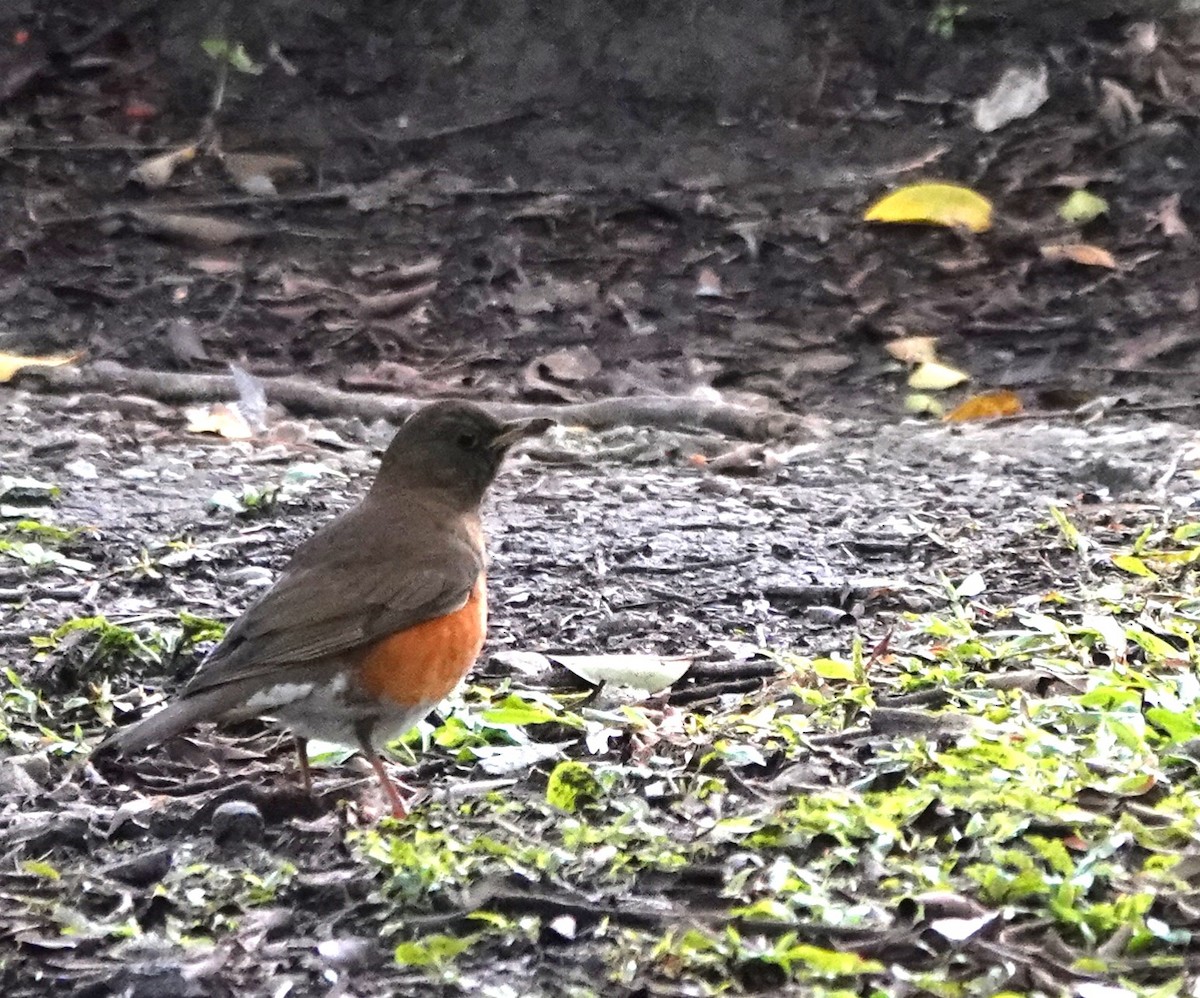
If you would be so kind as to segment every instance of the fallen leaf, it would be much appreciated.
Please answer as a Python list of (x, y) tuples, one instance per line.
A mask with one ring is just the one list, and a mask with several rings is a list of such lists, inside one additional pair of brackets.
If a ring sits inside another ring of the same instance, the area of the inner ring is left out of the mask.
[(948, 389), (969, 380), (969, 375), (963, 372), (945, 365), (938, 362), (927, 362), (920, 365), (913, 371), (908, 380), (908, 386), (919, 391), (939, 391)]
[(492, 656), (492, 661), (524, 676), (540, 676), (552, 670), (552, 664), (546, 656), (536, 652), (513, 650), (496, 652)]
[(126, 118), (137, 121), (143, 121), (152, 119), (158, 116), (159, 112), (158, 107), (146, 101), (135, 98), (131, 98), (124, 107), (123, 112)]
[(901, 188), (882, 198), (870, 207), (864, 215), (864, 220), (870, 222), (905, 223), (921, 223), (951, 227), (962, 227), (974, 232), (986, 231), (991, 225), (992, 205), (988, 200), (971, 189), (957, 185), (937, 183), (921, 183)]
[(914, 365), (936, 361), (936, 348), (937, 338), (930, 336), (909, 336), (893, 340), (885, 344), (885, 350), (893, 357), (903, 363)]
[(251, 75), (261, 75), (266, 67), (253, 61), (249, 55), (243, 43), (232, 43), (222, 38), (209, 38), (201, 41), (201, 47), (209, 57), (217, 61), (224, 61), (237, 71)]
[(1177, 192), (1163, 199), (1151, 217), (1151, 228), (1158, 227), (1164, 236), (1171, 239), (1192, 240), (1192, 234), (1189, 228), (1180, 215), (1181, 201), (1181, 195)]
[(20, 370), (31, 367), (57, 367), (72, 363), (81, 357), (81, 353), (53, 355), (27, 356), (4, 352), (0, 352), (0, 383), (7, 383)]
[(1142, 559), (1132, 555), (1112, 555), (1112, 561), (1115, 566), (1131, 574), (1147, 578), (1158, 578), (1157, 573), (1150, 569)]
[(1102, 248), (1089, 244), (1053, 244), (1039, 247), (1042, 258), (1052, 261), (1068, 261), (1082, 265), (1117, 270), (1117, 262), (1110, 252)]
[(193, 144), (148, 158), (131, 171), (130, 178), (149, 189), (158, 189), (164, 187), (170, 180), (179, 166), (194, 159), (197, 154), (197, 147)]
[(276, 194), (275, 181), (303, 172), (304, 164), (296, 158), (284, 155), (249, 153), (227, 153), (222, 156), (222, 164), (231, 180), (243, 191), (253, 194)]
[(1108, 211), (1109, 207), (1106, 200), (1085, 190), (1074, 190), (1065, 200), (1059, 209), (1059, 216), (1065, 221), (1072, 225), (1081, 226), (1087, 224)]
[(1018, 396), (1011, 391), (1003, 389), (974, 395), (956, 407), (945, 416), (946, 421), (965, 421), (995, 418), (1016, 415), (1022, 411), (1022, 404)]
[(932, 396), (922, 393), (909, 393), (904, 400), (904, 406), (905, 410), (915, 415), (929, 415), (939, 418), (944, 415), (945, 409), (941, 402)]
[(753, 474), (765, 471), (775, 470), (781, 466), (781, 462), (761, 443), (746, 442), (738, 445), (718, 455), (707, 458), (704, 465), (709, 471), (731, 474)]
[(685, 674), (693, 662), (692, 657), (665, 657), (647, 654), (612, 654), (610, 655), (548, 656), (552, 661), (593, 685), (607, 684), (631, 687), (653, 694), (669, 687)]
[(473, 746), (470, 750), (477, 760), (480, 769), (492, 776), (504, 776), (519, 772), (526, 773), (540, 763), (565, 757), (565, 750), (572, 746), (573, 742), (562, 742), (556, 743), (537, 742), (516, 745)]
[(231, 440), (243, 440), (253, 438), (254, 432), (239, 410), (236, 403), (217, 402), (209, 406), (185, 409), (186, 427), (187, 432), (196, 433), (212, 433)]
[(204, 245), (224, 245), (257, 237), (263, 234), (261, 230), (245, 224), (209, 216), (161, 212), (135, 208), (129, 214), (148, 233), (176, 238)]
[(399, 362), (383, 360), (371, 366), (357, 365), (350, 367), (338, 379), (339, 386), (345, 388), (375, 391), (382, 389), (392, 391), (412, 389), (423, 384), (426, 379), (417, 368)]
[(698, 272), (697, 283), (694, 293), (696, 297), (705, 297), (720, 298), (724, 296), (720, 277), (712, 268), (704, 267)]
[(1120, 986), (1095, 982), (1084, 981), (1077, 984), (1074, 990), (1077, 998), (1137, 998), (1136, 993), (1128, 988)]
[(936, 919), (931, 922), (929, 928), (951, 942), (962, 942), (975, 935), (1000, 917), (997, 913), (990, 913), (973, 918), (946, 918)]
[(392, 315), (402, 310), (409, 309), (425, 301), (437, 291), (439, 282), (435, 280), (406, 289), (372, 295), (357, 295), (357, 308), (361, 315), (374, 318), (381, 318)]
[(244, 266), (242, 260), (214, 257), (196, 257), (188, 261), (189, 266), (206, 274), (214, 276), (221, 276), (240, 272)]
[(973, 112), (974, 125), (979, 131), (992, 132), (1015, 120), (1030, 116), (1049, 99), (1048, 70), (1044, 62), (1035, 68), (1025, 67), (1009, 67), (989, 93), (975, 102)]
[(1124, 135), (1142, 122), (1143, 108), (1141, 103), (1128, 88), (1110, 79), (1102, 79), (1100, 83), (1101, 101), (1097, 111), (1098, 116), (1111, 135), (1118, 136)]
[(584, 344), (579, 346), (557, 350), (538, 358), (537, 362), (542, 374), (558, 381), (573, 383), (593, 377), (600, 372), (602, 366), (600, 361), (589, 347)]
[(1159, 26), (1155, 22), (1143, 21), (1127, 25), (1124, 31), (1126, 42), (1122, 48), (1126, 54), (1134, 58), (1144, 58), (1154, 53), (1159, 46), (1160, 40)]
[(962, 582), (955, 588), (955, 595), (964, 599), (971, 599), (983, 594), (986, 590), (986, 584), (981, 572), (972, 572), (964, 578)]

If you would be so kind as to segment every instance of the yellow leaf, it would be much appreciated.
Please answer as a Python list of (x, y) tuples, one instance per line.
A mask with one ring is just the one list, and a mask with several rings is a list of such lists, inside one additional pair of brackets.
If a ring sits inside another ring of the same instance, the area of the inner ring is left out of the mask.
[(904, 407), (906, 411), (915, 415), (930, 415), (936, 417), (943, 417), (945, 410), (941, 403), (935, 397), (922, 393), (909, 393), (904, 400)]
[(930, 336), (909, 336), (893, 340), (885, 344), (885, 350), (893, 357), (903, 363), (914, 365), (936, 361), (936, 354), (935, 350), (937, 338)]
[(865, 221), (900, 223), (921, 223), (951, 227), (962, 227), (974, 232), (986, 231), (991, 225), (992, 204), (988, 200), (971, 189), (957, 185), (936, 183), (922, 183), (901, 188), (882, 198), (869, 208), (863, 217)]
[(1111, 560), (1115, 566), (1131, 574), (1149, 578), (1157, 578), (1157, 574), (1150, 569), (1141, 559), (1131, 555), (1114, 555)]
[(919, 391), (939, 391), (948, 389), (969, 380), (969, 375), (965, 373), (937, 362), (928, 362), (920, 365), (913, 371), (908, 380), (909, 387)]
[(962, 403), (945, 416), (947, 421), (964, 421), (995, 418), (1014, 415), (1022, 412), (1022, 403), (1016, 394), (1008, 390), (997, 390), (973, 396)]
[(236, 440), (251, 439), (255, 434), (235, 405), (218, 402), (208, 407), (198, 407), (185, 410), (187, 421), (186, 428), (189, 433), (215, 433), (227, 439)]
[(1100, 247), (1088, 244), (1054, 244), (1040, 246), (1040, 252), (1044, 259), (1055, 261), (1068, 261), (1087, 266), (1103, 267), (1109, 269), (1118, 269), (1117, 262), (1110, 252)]
[(0, 383), (9, 382), (17, 372), (28, 367), (51, 367), (62, 366), (73, 362), (78, 359), (82, 354), (30, 356), (24, 356), (0, 351)]
[(1085, 190), (1075, 190), (1068, 196), (1059, 209), (1059, 216), (1069, 223), (1076, 225), (1085, 225), (1108, 211), (1109, 206), (1106, 200)]

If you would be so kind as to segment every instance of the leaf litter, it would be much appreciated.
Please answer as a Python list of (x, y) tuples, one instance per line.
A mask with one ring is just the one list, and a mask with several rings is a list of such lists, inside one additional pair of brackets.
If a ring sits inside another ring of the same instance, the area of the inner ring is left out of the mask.
[[(1001, 973), (1008, 989), (1038, 995), (1115, 982), (1147, 996), (1182, 973), (1184, 938), (1197, 928), (1181, 904), (1189, 887), (1195, 772), (1190, 743), (1200, 735), (1200, 692), (1191, 676), (1195, 603), (1188, 594), (1200, 530), (1127, 505), (1071, 505), (1056, 516), (1033, 498), (1049, 467), (1024, 460), (1025, 488), (994, 471), (981, 497), (953, 499), (942, 484), (981, 466), (972, 448), (1001, 446), (1005, 437), (928, 435), (912, 452), (938, 461), (936, 474), (911, 476), (879, 511), (921, 499), (907, 526), (858, 523), (846, 541), (887, 551), (889, 530), (941, 553), (933, 563), (956, 581), (896, 565), (905, 584), (875, 599), (870, 615), (814, 641), (782, 595), (798, 587), (764, 587), (762, 566), (718, 555), (725, 530), (744, 541), (758, 535), (810, 475), (855, 467), (863, 444), (703, 500), (704, 479), (611, 466), (609, 483), (516, 465), (500, 492), (519, 495), (493, 517), (506, 551), (495, 561), (499, 648), (552, 661), (608, 644), (610, 654), (584, 666), (656, 668), (648, 647), (688, 668), (650, 698), (596, 701), (560, 673), (529, 665), (527, 677), (498, 660), (395, 749), (429, 793), (409, 823), (374, 823), (370, 779), (343, 755), (318, 755), (314, 802), (301, 794), (286, 758), (290, 746), (253, 724), (247, 731), (200, 732), (133, 761), (121, 772), (87, 776), (83, 825), (46, 805), (101, 728), (136, 705), (151, 705), (172, 657), (220, 629), (169, 615), (73, 622), (53, 603), (41, 680), (8, 672), (1, 699), (6, 740), (28, 768), (21, 799), (38, 802), (17, 824), (6, 818), (7, 855), (30, 883), (19, 890), (20, 944), (50, 957), (61, 974), (87, 974), (83, 951), (112, 952), (123, 937), (178, 953), (176, 966), (217, 981), (230, 965), (184, 956), (185, 940), (218, 946), (251, 933), (269, 911), (306, 919), (304, 905), (337, 911), (329, 938), (361, 937), (425, 987), (488, 967), (541, 966), (548, 932), (592, 955), (604, 981), (599, 993), (656, 982), (655, 988), (769, 988), (784, 993), (886, 985), (895, 968), (939, 993), (954, 982)], [(281, 553), (288, 530), (271, 509), (209, 514), (208, 543), (239, 533), (251, 548)], [(589, 582), (556, 550), (565, 496), (576, 527), (611, 539)], [(130, 561), (137, 578), (194, 586), (222, 561), (179, 560), (180, 546)], [(808, 542), (825, 551), (839, 528), (789, 521), (764, 553), (786, 577)], [(217, 809), (230, 800), (261, 814), (263, 840), (233, 848), (208, 831)], [(42, 531), (39, 543), (72, 559), (112, 554), (85, 535)], [(39, 904), (33, 882), (79, 897), (85, 881), (94, 884), (83, 918)], [(739, 642), (705, 629), (692, 600), (723, 600)], [(868, 443), (872, 463), (901, 459), (905, 432)], [(608, 631), (590, 593), (645, 630)], [(986, 515), (995, 535), (987, 554), (963, 527)], [(157, 843), (171, 844), (170, 865), (128, 866)], [(1041, 452), (1063, 431), (1027, 430)], [(110, 840), (91, 839), (88, 825), (120, 829)], [(28, 498), (57, 501), (44, 478)], [(542, 594), (540, 608), (520, 602), (524, 588)]]
[[(937, 163), (1034, 218), (1035, 238), (843, 226), (866, 196), (813, 182), (804, 114), (721, 122), (720, 145), (778, 168), (774, 190), (704, 174), (651, 201), (627, 194), (656, 183), (547, 144), (538, 162), (565, 190), (536, 179), (527, 197), (494, 142), (444, 148), (454, 168), (398, 171), (361, 141), (328, 144), (320, 169), (335, 185), (277, 206), (351, 205), (367, 236), (348, 253), (366, 285), (373, 263), (436, 251), (448, 261), (431, 304), (383, 299), (358, 312), (351, 295), (316, 292), (262, 315), (253, 294), (224, 313), (230, 341), (210, 340), (213, 364), (244, 341), (272, 365), (341, 374), (344, 359), (452, 372), (456, 386), (521, 396), (518, 371), (530, 358), (586, 343), (602, 364), (596, 387), (567, 381), (568, 391), (707, 390), (778, 398), (827, 424), (793, 461), (667, 436), (582, 434), (570, 468), (515, 467), (499, 507), (495, 649), (552, 655), (585, 651), (703, 657), (658, 700), (596, 704), (552, 677), (519, 678), (490, 660), (404, 757), (432, 790), (418, 825), (378, 827), (354, 761), (325, 759), (316, 804), (296, 794), (278, 741), (253, 725), (214, 737), (204, 731), (118, 775), (65, 768), (112, 718), (159, 699), (189, 668), (180, 604), (227, 620), (309, 525), (344, 503), (343, 479), (291, 498), (276, 488), (290, 444), (189, 438), (144, 399), (55, 399), (52, 420), (18, 393), (12, 402), (13, 453), (62, 493), (6, 504), (6, 541), (41, 546), (36, 565), (6, 557), (4, 641), (16, 666), (2, 699), (19, 805), (5, 812), (6, 898), (19, 898), (0, 967), (13, 994), (30, 964), (60, 986), (164, 993), (281, 988), (424, 992), (687, 993), (1179, 994), (1193, 927), (1191, 624), (1190, 459), (1165, 455), (1154, 425), (1123, 430), (1112, 400), (1088, 411), (1093, 425), (934, 426), (905, 418), (898, 398), (881, 426), (845, 418), (857, 408), (887, 406), (896, 371), (876, 350), (880, 331), (929, 330), (975, 381), (1070, 396), (1074, 361), (1124, 366), (1162, 357), (1174, 376), (1195, 311), (1184, 223), (1163, 184), (1161, 134), (1187, 112), (1186, 46), (1162, 45), (1153, 24), (1115, 48), (1081, 25), (1071, 48), (1099, 85), (1083, 101), (1063, 90), (1031, 120), (1007, 124), (1004, 144), (959, 128), (950, 144), (907, 145), (866, 175), (876, 184)], [(122, 330), (161, 329), (154, 299), (106, 278), (107, 235), (97, 254), (42, 253), (25, 280), (38, 328), (70, 329), (77, 295), (104, 301)], [(1076, 222), (1130, 265), (1156, 253), (1164, 276), (1145, 290), (1066, 267), (1036, 267), (1038, 244), (1054, 239), (1055, 177), (1104, 192), (1115, 211)], [(335, 254), (274, 218), (236, 261), (208, 257), (193, 274), (196, 307), (231, 272), (267, 289), (289, 265), (336, 289), (345, 276), (313, 264)], [(885, 147), (945, 123), (945, 98), (880, 102)], [(213, 817), (226, 802), (257, 808), (263, 841), (216, 844)], [(176, 250), (152, 240), (127, 240), (177, 308)], [(329, 422), (353, 446), (330, 459), (360, 476), (370, 429), (347, 417)], [(120, 359), (151, 366), (157, 338), (126, 334), (103, 345)], [(261, 68), (268, 54), (230, 40), (212, 57), (241, 72)], [(151, 863), (131, 885), (123, 862), (161, 843), (177, 858), (167, 873)], [(88, 460), (102, 472), (88, 486), (60, 474), (59, 459)], [(703, 262), (737, 295), (695, 298)], [(698, 452), (754, 477), (713, 476), (686, 464)], [(790, 367), (808, 346), (798, 324), (839, 356)], [(783, 330), (772, 344), (730, 336), (751, 321)], [(580, 193), (579, 175), (613, 179), (620, 193)], [(1143, 382), (1123, 380), (1113, 395), (1152, 406)], [(15, 210), (16, 242), (41, 239), (35, 219)], [(496, 777), (482, 764), (506, 756), (534, 769)], [(264, 215), (261, 173), (251, 173), (249, 208)], [(50, 440), (46, 421), (82, 430)], [(29, 662), (26, 637), (51, 638)], [(52, 173), (45, 193), (78, 186)], [(652, 161), (651, 132), (630, 132)], [(1144, 503), (1156, 481), (1169, 505)], [(236, 501), (205, 508), (219, 488)], [(341, 187), (344, 175), (384, 178)]]

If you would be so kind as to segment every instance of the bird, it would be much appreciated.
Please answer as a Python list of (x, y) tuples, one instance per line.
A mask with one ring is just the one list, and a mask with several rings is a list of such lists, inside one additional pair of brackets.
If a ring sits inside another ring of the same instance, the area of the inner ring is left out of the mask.
[(315, 738), (357, 749), (370, 761), (395, 818), (406, 818), (410, 806), (385, 769), (379, 749), (427, 716), (464, 678), (482, 650), (487, 627), (486, 551), (479, 507), (512, 444), (544, 432), (554, 421), (544, 417), (503, 423), (478, 406), (458, 399), (427, 403), (401, 424), (383, 455), (377, 475), (363, 498), (301, 543), (274, 583), (226, 631), (175, 700), (159, 711), (111, 734), (93, 752), (93, 757), (138, 752), (176, 736), (197, 723), (269, 717), (292, 732), (301, 782), (312, 792), (306, 741)]

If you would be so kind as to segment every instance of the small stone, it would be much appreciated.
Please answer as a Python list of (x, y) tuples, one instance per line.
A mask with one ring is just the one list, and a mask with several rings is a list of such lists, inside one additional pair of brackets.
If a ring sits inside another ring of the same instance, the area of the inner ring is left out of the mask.
[(20, 768), (33, 780), (43, 786), (49, 783), (52, 775), (51, 764), (47, 753), (44, 751), (35, 753), (23, 754), (10, 756), (2, 765), (12, 766)]
[(377, 951), (377, 941), (364, 937), (352, 936), (322, 940), (316, 947), (319, 955), (328, 965), (342, 969), (360, 969), (370, 964)]
[(77, 458), (64, 464), (64, 471), (78, 478), (89, 480), (96, 480), (99, 476), (98, 469), (94, 463), (84, 458)]
[(274, 573), (269, 569), (263, 566), (249, 565), (222, 573), (222, 581), (233, 583), (248, 587), (264, 587), (270, 585), (274, 580)]
[(169, 871), (173, 864), (172, 849), (164, 848), (147, 852), (143, 852), (108, 867), (107, 873), (116, 879), (136, 887), (145, 887), (162, 879)]
[(233, 800), (219, 805), (214, 811), (212, 817), (212, 832), (214, 840), (220, 844), (229, 844), (262, 840), (264, 830), (264, 819), (259, 809), (249, 801)]

